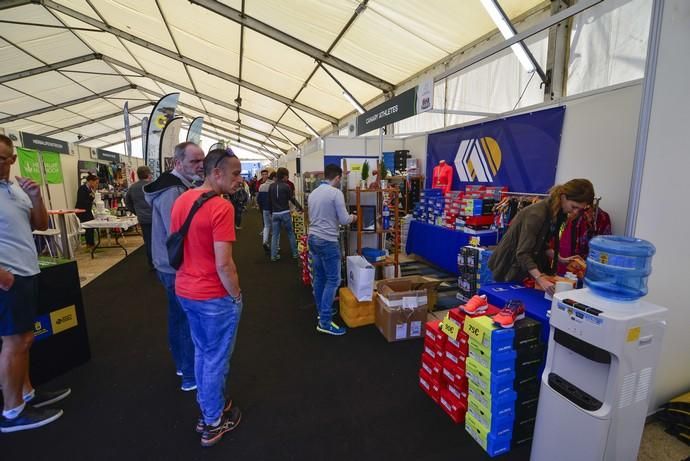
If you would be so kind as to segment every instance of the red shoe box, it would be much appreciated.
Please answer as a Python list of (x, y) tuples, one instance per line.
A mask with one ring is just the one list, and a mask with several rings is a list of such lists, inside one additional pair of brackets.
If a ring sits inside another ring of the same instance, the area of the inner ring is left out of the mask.
[(441, 387), (439, 381), (432, 379), (430, 375), (422, 368), (419, 372), (419, 377), (418, 381), (421, 388), (434, 402), (439, 403)]
[(453, 340), (452, 338), (447, 338), (447, 347), (451, 346), (457, 349), (466, 356), (469, 354), (469, 338), (468, 334), (463, 331), (460, 331), (457, 340)]
[(433, 343), (436, 347), (443, 348), (447, 337), (446, 334), (441, 331), (440, 326), (440, 320), (434, 320), (436, 321), (427, 322), (425, 326), (425, 343), (427, 339), (428, 340)]
[(452, 343), (448, 342), (445, 349), (444, 354), (444, 363), (449, 362), (453, 364), (452, 366), (460, 368), (463, 370), (465, 369), (465, 362), (467, 354), (462, 353), (460, 349), (452, 345)]
[(451, 394), (453, 394), (467, 409), (468, 389), (468, 381), (464, 379), (463, 383), (457, 386), (453, 384), (447, 384), (446, 387)]
[(434, 359), (429, 355), (423, 352), (421, 367), (425, 371), (430, 375), (431, 379), (439, 381), (442, 373), (442, 366), (440, 361)]
[(457, 425), (465, 421), (466, 406), (463, 405), (461, 401), (454, 396), (448, 389), (442, 389), (440, 393), (439, 402), (441, 407)]
[(432, 359), (437, 361), (441, 363), (443, 356), (443, 347), (438, 347), (436, 343), (431, 341), (425, 337), (424, 344), (423, 354), (428, 354)]
[(466, 380), (466, 376), (464, 368), (454, 365), (454, 363), (447, 359), (443, 362), (442, 373), (442, 382), (449, 384), (453, 384), (457, 386), (461, 386)]

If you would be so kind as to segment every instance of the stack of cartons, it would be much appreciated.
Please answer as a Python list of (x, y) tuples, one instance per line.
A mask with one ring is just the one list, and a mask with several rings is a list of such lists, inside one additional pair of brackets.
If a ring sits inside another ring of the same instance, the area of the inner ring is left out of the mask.
[(467, 302), (484, 285), (493, 282), (492, 274), (488, 267), (488, 261), (493, 251), (489, 248), (470, 246), (463, 246), (458, 253), (458, 268), (459, 272), (458, 283), (458, 292), (456, 297), (463, 302)]

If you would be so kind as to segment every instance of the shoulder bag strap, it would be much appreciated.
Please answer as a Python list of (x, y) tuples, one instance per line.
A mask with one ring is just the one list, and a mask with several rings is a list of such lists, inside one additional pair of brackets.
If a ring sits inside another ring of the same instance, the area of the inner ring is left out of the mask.
[(201, 195), (194, 203), (183, 225), (178, 231), (182, 236), (186, 236), (190, 226), (192, 218), (205, 202), (218, 195), (214, 191), (210, 191)]

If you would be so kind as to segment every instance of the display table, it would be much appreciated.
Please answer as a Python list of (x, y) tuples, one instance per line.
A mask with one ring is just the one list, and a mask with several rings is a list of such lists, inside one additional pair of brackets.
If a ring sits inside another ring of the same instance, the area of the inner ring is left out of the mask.
[(407, 240), (406, 250), (408, 254), (414, 254), (454, 275), (459, 275), (457, 256), (461, 247), (467, 245), (472, 237), (480, 237), (480, 244), (484, 246), (497, 244), (497, 232), (492, 230), (469, 233), (447, 229), (442, 227), (412, 220), (410, 224)]
[(66, 210), (48, 210), (47, 214), (57, 217), (59, 231), (60, 231), (62, 251), (63, 258), (74, 259), (74, 254), (69, 243), (69, 238), (66, 221), (66, 215), (71, 214), (79, 214), (86, 211), (83, 209), (70, 209)]
[[(130, 217), (116, 218), (111, 218), (107, 220), (93, 220), (82, 223), (82, 228), (105, 229), (115, 229), (125, 231), (130, 228), (135, 226), (139, 223), (135, 215)], [(114, 233), (115, 245), (105, 246), (101, 245), (101, 241), (100, 232), (96, 232), (97, 238), (97, 242), (91, 251), (91, 258), (94, 258), (95, 251), (99, 248), (121, 248), (125, 253), (126, 257), (128, 254), (127, 250), (119, 241), (121, 236), (120, 233)]]
[(77, 264), (74, 260), (70, 261), (62, 259), (39, 258), (41, 270), (39, 277), (39, 301), (37, 315), (34, 326), (35, 341), (30, 352), (30, 373), (33, 383), (37, 385), (47, 381), (73, 368), (90, 360), (91, 355)]
[(528, 288), (516, 283), (495, 283), (485, 285), (478, 290), (478, 294), (485, 294), (489, 303), (501, 308), (510, 300), (519, 300), (523, 302), (526, 310), (526, 315), (542, 323), (541, 338), (544, 343), (548, 343), (549, 331), (549, 316), (548, 312), (551, 307), (551, 301), (544, 298), (544, 292), (532, 288)]

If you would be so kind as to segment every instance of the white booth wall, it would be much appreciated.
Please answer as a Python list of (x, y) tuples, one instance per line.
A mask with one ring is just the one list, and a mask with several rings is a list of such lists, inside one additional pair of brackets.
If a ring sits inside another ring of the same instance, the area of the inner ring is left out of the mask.
[(690, 311), (688, 304), (690, 293), (688, 262), (690, 258), (690, 241), (687, 236), (690, 228), (690, 211), (684, 191), (690, 167), (687, 144), (687, 134), (690, 127), (690, 94), (687, 90), (687, 77), (690, 73), (690, 53), (680, 52), (690, 41), (690, 3), (686, 0), (667, 0), (664, 4), (659, 53), (653, 90), (651, 113), (635, 235), (650, 241), (656, 246), (657, 252), (653, 260), (653, 271), (649, 279), (648, 301), (668, 307), (667, 330), (655, 384), (652, 410), (672, 398), (690, 390), (690, 360), (686, 357), (690, 351)]

